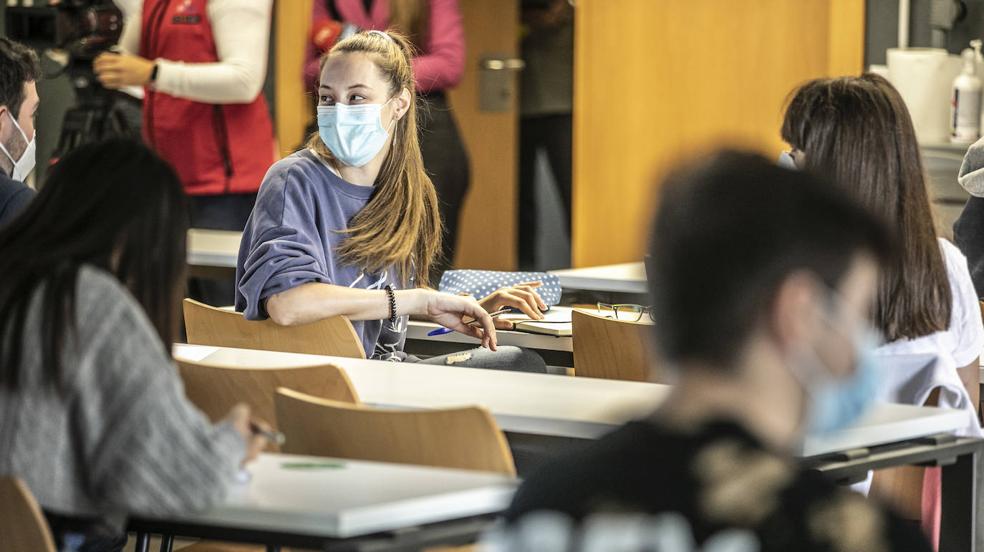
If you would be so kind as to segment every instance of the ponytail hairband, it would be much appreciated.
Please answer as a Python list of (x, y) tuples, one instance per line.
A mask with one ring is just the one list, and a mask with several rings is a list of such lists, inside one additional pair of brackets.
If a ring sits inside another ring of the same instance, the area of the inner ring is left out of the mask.
[(383, 37), (390, 42), (396, 45), (396, 41), (387, 33), (383, 31), (377, 30), (371, 30), (366, 34), (375, 34)]

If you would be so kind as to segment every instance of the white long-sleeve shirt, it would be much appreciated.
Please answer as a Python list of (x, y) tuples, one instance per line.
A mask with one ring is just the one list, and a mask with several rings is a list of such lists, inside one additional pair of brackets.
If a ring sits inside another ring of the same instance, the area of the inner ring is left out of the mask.
[[(207, 13), (212, 29), (219, 61), (212, 63), (185, 63), (179, 60), (157, 59), (158, 71), (154, 89), (173, 96), (200, 102), (218, 104), (245, 103), (253, 101), (261, 91), (265, 80), (273, 0), (207, 0)], [(119, 45), (124, 52), (139, 55), (143, 0), (115, 0), (127, 19)]]

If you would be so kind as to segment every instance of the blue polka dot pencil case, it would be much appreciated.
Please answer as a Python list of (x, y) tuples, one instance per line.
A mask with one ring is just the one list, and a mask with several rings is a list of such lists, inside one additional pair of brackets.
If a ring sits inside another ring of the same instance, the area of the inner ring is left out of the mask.
[(544, 272), (516, 272), (473, 270), (449, 270), (444, 273), (439, 284), (439, 291), (455, 294), (462, 294), (471, 295), (479, 301), (500, 288), (528, 282), (538, 281), (543, 284), (536, 290), (548, 306), (558, 305), (561, 298), (561, 287), (558, 277)]

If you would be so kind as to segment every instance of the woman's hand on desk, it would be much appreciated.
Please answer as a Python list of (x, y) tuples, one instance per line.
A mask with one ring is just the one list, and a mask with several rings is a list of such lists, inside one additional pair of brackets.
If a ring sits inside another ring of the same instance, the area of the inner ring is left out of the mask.
[(419, 289), (412, 292), (421, 293), (422, 305), (421, 309), (413, 309), (431, 318), (436, 323), (463, 334), (472, 336), (482, 341), (482, 346), (495, 351), (497, 347), (497, 342), (493, 320), (483, 306), (473, 298), (464, 296), (458, 296), (431, 290)]
[[(547, 306), (536, 290), (543, 284), (539, 281), (522, 283), (515, 286), (501, 288), (483, 299), (480, 303), (487, 312), (495, 312), (505, 307), (516, 308), (532, 320), (540, 320), (544, 318), (542, 312), (547, 311)], [(513, 322), (498, 318), (493, 321), (498, 329), (513, 329)]]

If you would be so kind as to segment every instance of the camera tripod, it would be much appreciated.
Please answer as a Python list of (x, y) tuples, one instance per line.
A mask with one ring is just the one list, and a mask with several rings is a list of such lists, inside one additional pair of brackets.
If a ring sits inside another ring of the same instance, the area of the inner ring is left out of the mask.
[(103, 88), (95, 77), (90, 63), (71, 64), (66, 71), (77, 97), (77, 105), (71, 108), (65, 113), (59, 138), (50, 163), (53, 165), (67, 153), (78, 146), (112, 137), (125, 137), (140, 140), (139, 130), (131, 125), (120, 103), (121, 93)]

